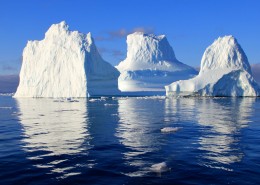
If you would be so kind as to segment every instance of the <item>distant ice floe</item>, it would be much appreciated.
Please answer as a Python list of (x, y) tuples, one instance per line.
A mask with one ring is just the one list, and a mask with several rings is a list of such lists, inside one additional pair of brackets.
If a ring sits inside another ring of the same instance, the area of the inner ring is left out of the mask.
[(113, 104), (105, 103), (104, 106), (115, 106), (117, 104)]
[(57, 98), (59, 99), (54, 99), (53, 102), (71, 102), (69, 103), (75, 102), (79, 102), (79, 100), (71, 98)]
[(13, 96), (15, 94), (13, 93), (0, 93), (0, 96)]
[(164, 99), (167, 97), (163, 96), (146, 96), (142, 97), (135, 97), (138, 99)]
[(151, 166), (150, 170), (153, 172), (160, 173), (168, 171), (170, 171), (170, 169), (167, 165), (166, 162), (160, 162), (162, 163), (158, 163)]
[(12, 109), (14, 107), (0, 107), (0, 109)]
[(89, 99), (88, 102), (94, 102), (101, 101), (99, 99)]
[(161, 131), (161, 132), (165, 133), (169, 133), (176, 132), (181, 129), (178, 127), (164, 127), (166, 128), (162, 128)]

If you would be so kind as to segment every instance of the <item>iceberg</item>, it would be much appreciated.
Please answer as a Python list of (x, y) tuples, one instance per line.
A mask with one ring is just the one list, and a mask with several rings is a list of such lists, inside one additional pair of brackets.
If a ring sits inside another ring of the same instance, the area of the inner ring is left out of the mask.
[(64, 21), (60, 23), (52, 25), (45, 34), (45, 38), (40, 41), (28, 41), (28, 42), (23, 52), (23, 61), (20, 73), (20, 82), (17, 90), (14, 96), (19, 97), (82, 97), (104, 95), (113, 95), (119, 93), (118, 84), (119, 71), (103, 59), (100, 55), (91, 36), (91, 33), (85, 34), (75, 31), (70, 31), (68, 26)]
[(164, 86), (174, 81), (188, 79), (192, 77), (197, 74), (197, 71), (191, 67), (180, 62), (176, 59), (175, 54), (172, 48), (168, 42), (165, 35), (156, 36), (152, 34), (145, 34), (141, 32), (136, 32), (127, 36), (127, 55), (126, 59), (120, 62), (116, 68), (121, 72), (120, 76), (118, 80), (119, 89), (123, 92), (136, 92), (147, 91), (153, 92), (157, 91), (161, 92), (165, 92)]
[(181, 80), (173, 83), (165, 87), (167, 96), (180, 96), (184, 95), (199, 96), (259, 96), (260, 92), (259, 86), (254, 79), (252, 75), (251, 69), (246, 55), (241, 47), (233, 36), (225, 36), (219, 38), (211, 45), (205, 51), (201, 61), (201, 66), (199, 74), (195, 77), (191, 79), (187, 80)]

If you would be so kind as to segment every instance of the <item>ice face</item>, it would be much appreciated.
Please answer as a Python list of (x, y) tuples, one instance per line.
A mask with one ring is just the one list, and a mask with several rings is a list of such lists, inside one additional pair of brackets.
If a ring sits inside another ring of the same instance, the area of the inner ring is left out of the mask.
[(206, 49), (202, 58), (201, 65), (201, 69), (199, 75), (193, 78), (192, 79), (174, 82), (171, 84), (165, 87), (167, 96), (178, 95), (188, 95), (211, 96), (260, 96), (260, 89), (258, 85), (255, 81), (252, 76), (251, 69), (247, 58), (244, 52), (241, 47), (233, 36), (226, 36), (222, 38), (219, 38), (210, 46)]
[(86, 97), (89, 95), (97, 95), (101, 94), (106, 95), (118, 93), (118, 88), (117, 81), (119, 73), (115, 68), (105, 61), (102, 58), (98, 52), (93, 39), (90, 33), (86, 34), (80, 33), (77, 31), (70, 31), (68, 26), (64, 21), (58, 24), (53, 24), (46, 33), (44, 39), (40, 41), (29, 41), (23, 52), (23, 61), (20, 76), (20, 82), (15, 97)]

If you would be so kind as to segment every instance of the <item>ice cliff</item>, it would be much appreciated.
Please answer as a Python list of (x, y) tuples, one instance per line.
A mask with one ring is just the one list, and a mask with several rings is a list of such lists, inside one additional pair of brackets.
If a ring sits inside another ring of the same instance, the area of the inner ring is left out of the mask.
[(252, 77), (251, 68), (249, 64), (248, 60), (243, 50), (236, 40), (233, 36), (225, 36), (214, 41), (214, 43), (207, 48), (202, 58), (201, 63), (201, 68), (198, 76), (188, 80), (181, 80), (173, 83), (165, 87), (166, 89), (166, 95), (170, 96), (173, 95), (188, 95), (211, 96), (260, 96), (260, 89), (258, 85)]
[(90, 33), (84, 34), (77, 31), (70, 31), (68, 26), (64, 21), (58, 24), (53, 24), (45, 34), (45, 38), (40, 41), (29, 41), (23, 52), (23, 61), (20, 73), (20, 82), (15, 97), (82, 97), (98, 95), (110, 95), (118, 93), (118, 82), (119, 72), (115, 68), (105, 61), (102, 58), (98, 52), (93, 39)]
[(121, 62), (116, 67), (121, 73), (118, 83), (120, 91), (165, 91), (164, 86), (174, 81), (186, 79), (191, 78), (198, 73), (192, 68), (178, 61), (175, 56), (174, 52), (172, 48), (164, 35), (156, 36), (152, 34), (145, 34), (140, 32), (136, 32), (127, 36), (127, 56), (125, 60)]

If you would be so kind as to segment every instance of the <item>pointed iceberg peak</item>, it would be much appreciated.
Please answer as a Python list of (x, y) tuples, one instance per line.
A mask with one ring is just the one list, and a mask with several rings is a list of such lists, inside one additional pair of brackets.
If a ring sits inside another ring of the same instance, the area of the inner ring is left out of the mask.
[(232, 35), (225, 35), (227, 36), (219, 37), (211, 44), (214, 45), (229, 45), (231, 47), (235, 47), (239, 45), (239, 44), (236, 38)]
[(87, 35), (87, 38), (92, 40), (92, 35), (90, 31)]
[(90, 31), (86, 36), (86, 38), (88, 42), (89, 45), (96, 44), (94, 42), (94, 38), (93, 40), (92, 35)]
[(63, 32), (67, 32), (69, 31), (69, 27), (67, 23), (64, 21), (61, 22), (56, 24), (52, 24), (48, 30), (45, 34), (46, 38), (47, 37), (51, 35), (57, 35), (62, 33)]
[(202, 58), (201, 65), (201, 69), (200, 73), (203, 73), (209, 71), (207, 70), (228, 69), (237, 69), (244, 70), (250, 73), (251, 75), (251, 69), (246, 55), (234, 36), (230, 35), (228, 36), (220, 37), (211, 44), (206, 50)]
[(232, 35), (226, 35), (222, 37), (217, 37), (219, 38), (215, 40), (221, 40), (230, 41), (234, 41), (237, 39)]
[(57, 24), (53, 24), (63, 29), (68, 30), (69, 27), (67, 23), (65, 22), (67, 21), (61, 21), (61, 22)]

